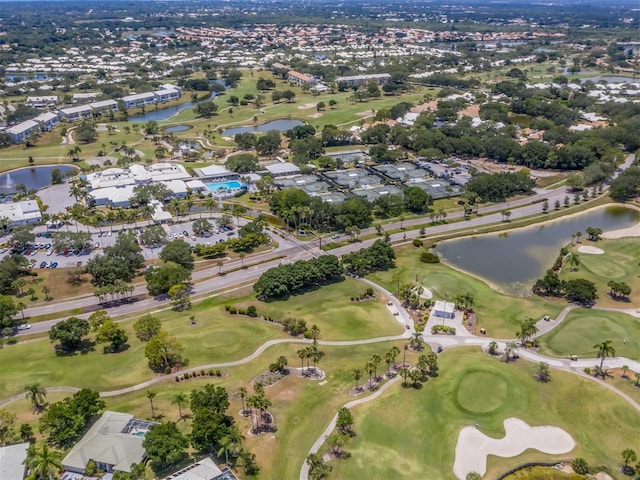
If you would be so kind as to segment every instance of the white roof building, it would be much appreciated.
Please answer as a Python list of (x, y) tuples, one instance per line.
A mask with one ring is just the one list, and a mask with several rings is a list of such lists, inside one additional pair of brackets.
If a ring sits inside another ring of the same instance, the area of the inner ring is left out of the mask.
[(162, 181), (185, 179), (191, 178), (191, 176), (182, 165), (174, 163), (163, 162), (161, 163), (156, 163), (149, 166), (146, 169), (151, 180), (155, 182)]
[(38, 203), (34, 200), (23, 201), (10, 203), (0, 203), (0, 218), (8, 218), (11, 222), (9, 226), (11, 228), (20, 225), (37, 223), (41, 223), (42, 218)]
[(445, 301), (437, 300), (434, 305), (434, 313), (436, 317), (453, 318), (455, 314), (455, 307), (454, 303)]
[(30, 443), (25, 443), (0, 447), (0, 480), (20, 480), (24, 479), (26, 471), (25, 461), (27, 457), (27, 451)]
[(294, 164), (290, 162), (283, 162), (281, 163), (276, 163), (269, 165), (265, 167), (268, 172), (274, 177), (279, 176), (286, 176), (300, 174), (301, 171), (299, 167)]
[(210, 165), (205, 167), (198, 169), (197, 170), (198, 175), (202, 177), (207, 177), (211, 178), (222, 177), (232, 174), (232, 172), (223, 165)]
[(216, 465), (210, 457), (206, 457), (206, 458), (187, 466), (176, 472), (164, 478), (164, 480), (235, 480), (238, 478), (226, 467), (222, 470)]
[(92, 190), (90, 194), (97, 206), (110, 205), (113, 207), (128, 208), (131, 204), (130, 200), (134, 195), (134, 189), (135, 185), (129, 184), (130, 185), (111, 186)]

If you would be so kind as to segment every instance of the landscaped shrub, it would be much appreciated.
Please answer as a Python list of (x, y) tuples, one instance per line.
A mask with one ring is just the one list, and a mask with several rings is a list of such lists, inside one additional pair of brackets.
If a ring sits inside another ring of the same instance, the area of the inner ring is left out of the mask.
[(214, 374), (214, 370), (212, 369), (211, 368), (208, 372), (209, 376), (213, 376)]
[(237, 314), (242, 315), (246, 315), (246, 313), (247, 313), (245, 309), (239, 308), (237, 310)]
[(370, 287), (366, 289), (366, 295), (370, 297), (373, 297), (374, 295), (374, 289), (371, 287)]
[(202, 375), (200, 376), (204, 376), (206, 375), (205, 370), (201, 370), (200, 374)]
[(417, 238), (413, 240), (413, 245), (416, 247), (421, 247), (425, 244), (424, 243), (421, 239), (417, 239)]
[(591, 372), (591, 368), (587, 367), (584, 368), (584, 373), (588, 374), (586, 375), (591, 375), (592, 371)]
[(229, 306), (228, 312), (231, 314), (236, 314), (237, 312), (237, 308), (234, 306)]
[(228, 313), (230, 311), (231, 307), (230, 305), (225, 305), (225, 309)]
[(282, 321), (283, 330), (293, 336), (297, 336), (303, 334), (307, 331), (306, 321), (303, 319), (288, 318)]
[(425, 250), (421, 255), (420, 258), (421, 262), (425, 263), (432, 264), (440, 263), (440, 258), (435, 254), (429, 251)]
[(440, 332), (449, 334), (450, 335), (455, 335), (457, 330), (453, 327), (449, 327), (444, 325), (436, 325), (432, 327), (431, 332), (434, 335), (440, 333)]
[(221, 372), (218, 368), (215, 372), (215, 374), (217, 377), (221, 377)]
[(257, 308), (253, 305), (251, 305), (247, 307), (246, 314), (251, 317), (257, 317)]
[(191, 375), (187, 372), (185, 372), (183, 376), (183, 377), (185, 380), (189, 378), (190, 376)]

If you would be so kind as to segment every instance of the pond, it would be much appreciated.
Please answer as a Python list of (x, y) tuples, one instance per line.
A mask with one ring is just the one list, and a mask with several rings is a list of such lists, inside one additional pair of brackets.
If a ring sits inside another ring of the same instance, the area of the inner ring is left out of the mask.
[[(182, 104), (161, 108), (159, 105), (147, 107), (147, 111), (143, 114), (139, 114), (129, 117), (129, 121), (135, 123), (153, 121), (164, 121), (175, 115), (183, 110), (195, 106), (198, 102), (187, 102)], [(215, 82), (222, 84), (227, 90), (229, 87), (226, 83), (225, 79), (220, 79)], [(211, 101), (216, 97), (216, 93), (212, 92), (209, 98)]]
[(630, 83), (639, 82), (640, 80), (629, 77), (619, 76), (596, 76), (598, 77), (586, 78), (582, 78), (581, 81), (583, 83), (590, 80), (595, 83), (602, 81), (609, 83)]
[(51, 165), (49, 166), (27, 167), (5, 173), (0, 175), (0, 193), (5, 195), (15, 193), (17, 185), (24, 184), (28, 190), (36, 189), (38, 190), (51, 185), (51, 172), (56, 168), (60, 170), (63, 176), (77, 173), (78, 169), (74, 166), (68, 165)]
[(174, 125), (176, 126), (172, 126), (164, 128), (164, 131), (168, 133), (174, 133), (186, 131), (190, 129), (191, 127), (187, 125)]
[(521, 295), (529, 293), (533, 282), (551, 267), (561, 247), (571, 242), (571, 235), (580, 231), (586, 239), (585, 229), (590, 226), (598, 227), (606, 231), (629, 227), (640, 221), (640, 212), (622, 207), (609, 207), (595, 210), (569, 218), (549, 222), (543, 225), (520, 229), (509, 232), (477, 236), (442, 242), (435, 249), (446, 262), (455, 267), (487, 280), (508, 293)]
[(225, 130), (221, 133), (225, 136), (233, 136), (237, 134), (250, 132), (255, 133), (263, 133), (272, 130), (276, 130), (283, 132), (298, 126), (304, 125), (304, 122), (297, 120), (292, 120), (280, 119), (257, 125), (236, 127)]

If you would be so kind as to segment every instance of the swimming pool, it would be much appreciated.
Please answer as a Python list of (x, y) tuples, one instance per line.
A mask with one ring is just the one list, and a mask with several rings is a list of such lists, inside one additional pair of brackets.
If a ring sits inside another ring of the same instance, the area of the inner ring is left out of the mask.
[(206, 185), (210, 191), (227, 190), (235, 190), (245, 188), (245, 185), (238, 181), (234, 180), (233, 181), (219, 182), (210, 183)]

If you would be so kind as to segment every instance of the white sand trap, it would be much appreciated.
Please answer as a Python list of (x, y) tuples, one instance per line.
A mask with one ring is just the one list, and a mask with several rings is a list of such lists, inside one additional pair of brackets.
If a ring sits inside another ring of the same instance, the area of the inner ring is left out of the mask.
[(312, 102), (313, 103), (307, 103), (303, 105), (297, 107), (297, 109), (304, 110), (302, 109), (306, 109), (315, 108), (317, 104)]
[(462, 429), (458, 437), (455, 454), (455, 459), (453, 469), (455, 474), (459, 479), (464, 480), (469, 472), (476, 471), (482, 475), (486, 473), (487, 455), (493, 455), (504, 457), (514, 457), (529, 449), (535, 449), (547, 454), (562, 454), (570, 452), (575, 447), (575, 442), (569, 434), (558, 427), (548, 426), (531, 427), (525, 422), (516, 418), (509, 418), (504, 420), (505, 436), (499, 440), (489, 437), (474, 427), (466, 427)]
[(612, 231), (605, 232), (602, 234), (602, 238), (609, 239), (616, 239), (628, 237), (640, 237), (640, 223), (630, 227)]
[(324, 114), (321, 112), (320, 112), (313, 114), (307, 116), (310, 118), (316, 119), (321, 117)]
[(591, 246), (581, 246), (578, 248), (578, 252), (586, 254), (591, 254), (600, 255), (606, 253), (601, 249), (597, 247)]

